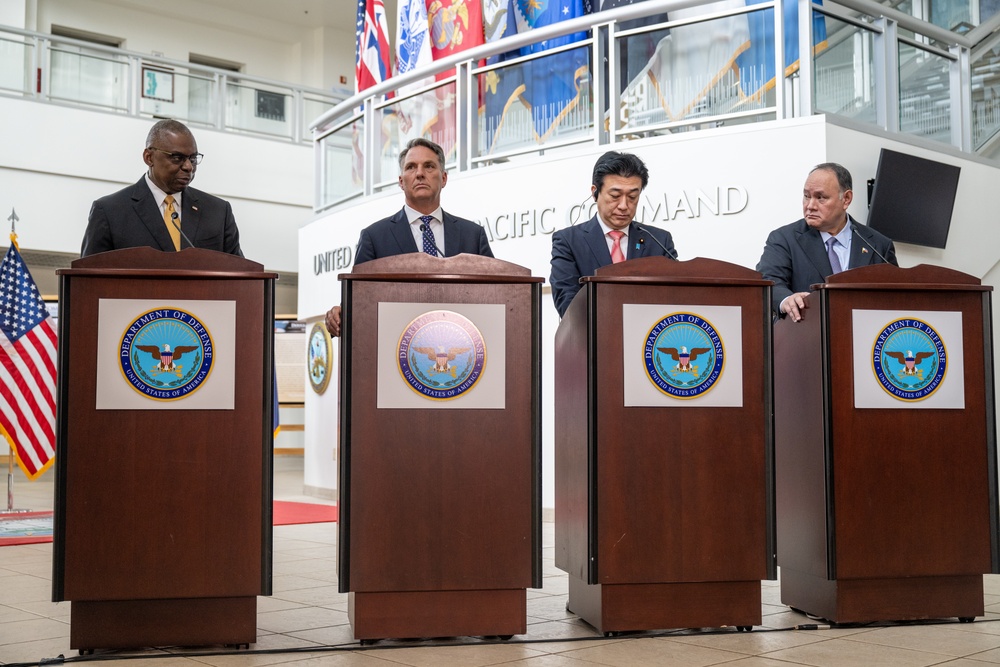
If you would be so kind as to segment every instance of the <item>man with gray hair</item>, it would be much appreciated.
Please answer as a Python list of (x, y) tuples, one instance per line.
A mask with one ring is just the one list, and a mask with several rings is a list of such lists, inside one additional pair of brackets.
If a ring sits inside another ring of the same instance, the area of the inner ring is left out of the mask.
[[(355, 265), (375, 259), (407, 253), (422, 252), (432, 256), (451, 256), (464, 253), (493, 257), (485, 229), (476, 223), (444, 212), (440, 204), (440, 195), (448, 180), (443, 149), (438, 144), (423, 138), (416, 138), (408, 142), (399, 157), (400, 173), (398, 183), (404, 194), (404, 207), (396, 214), (378, 221), (362, 230), (354, 260)], [(331, 335), (338, 336), (340, 331), (341, 306), (335, 306), (326, 314), (326, 326)]]
[(811, 170), (803, 188), (803, 218), (775, 230), (769, 235), (757, 269), (765, 278), (774, 282), (772, 290), (772, 308), (776, 317), (790, 316), (793, 322), (801, 321), (806, 304), (804, 299), (809, 293), (810, 285), (825, 282), (827, 277), (845, 270), (877, 263), (897, 264), (893, 242), (882, 234), (856, 222), (847, 212), (853, 198), (851, 173), (838, 163), (822, 163)]
[(160, 120), (148, 132), (142, 156), (148, 170), (136, 183), (95, 201), (92, 206), (82, 244), (81, 257), (116, 249), (146, 246), (170, 252), (193, 246), (242, 256), (239, 241), (239, 233), (229, 202), (191, 187), (197, 167), (203, 157), (191, 132), (183, 123), (175, 120)]

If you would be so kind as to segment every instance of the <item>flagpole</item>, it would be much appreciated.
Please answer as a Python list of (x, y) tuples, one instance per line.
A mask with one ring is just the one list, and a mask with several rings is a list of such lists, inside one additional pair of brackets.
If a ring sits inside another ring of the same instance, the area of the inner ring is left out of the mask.
[(9, 448), (8, 455), (8, 465), (7, 488), (7, 512), (14, 512), (13, 503), (13, 461), (14, 457), (13, 450)]
[[(14, 463), (15, 453), (13, 447), (9, 445), (8, 452), (7, 498), (7, 505), (5, 513), (17, 513), (31, 511), (29, 510), (20, 510), (14, 509), (14, 496), (13, 492), (14, 478)], [(17, 248), (17, 238), (15, 224), (19, 219), (14, 208), (12, 206), (12, 212), (8, 219), (11, 223), (10, 241)]]

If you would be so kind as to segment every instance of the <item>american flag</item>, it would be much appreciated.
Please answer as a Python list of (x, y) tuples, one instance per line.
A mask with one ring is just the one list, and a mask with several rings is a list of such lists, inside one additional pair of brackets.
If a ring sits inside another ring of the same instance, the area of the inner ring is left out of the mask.
[(358, 0), (356, 31), (356, 91), (360, 92), (387, 79), (391, 76), (387, 23), (383, 0)]
[(15, 451), (19, 465), (29, 479), (35, 479), (45, 471), (54, 460), (55, 444), (55, 413), (57, 335), (53, 322), (16, 245), (16, 237), (12, 234), (10, 247), (0, 266), (0, 413), (0, 433)]

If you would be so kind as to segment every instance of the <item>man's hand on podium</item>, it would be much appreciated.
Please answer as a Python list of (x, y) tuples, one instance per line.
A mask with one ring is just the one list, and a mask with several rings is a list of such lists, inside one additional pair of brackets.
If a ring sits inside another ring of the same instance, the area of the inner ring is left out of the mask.
[(328, 331), (332, 337), (336, 337), (340, 336), (341, 324), (341, 306), (333, 306), (327, 313), (325, 319), (325, 324)]
[[(809, 307), (805, 300), (809, 293), (807, 292), (795, 293), (786, 298), (781, 302), (780, 307), (782, 313), (790, 317), (793, 322), (799, 322), (804, 316), (803, 311)], [(338, 313), (338, 332), (339, 330), (339, 311)]]

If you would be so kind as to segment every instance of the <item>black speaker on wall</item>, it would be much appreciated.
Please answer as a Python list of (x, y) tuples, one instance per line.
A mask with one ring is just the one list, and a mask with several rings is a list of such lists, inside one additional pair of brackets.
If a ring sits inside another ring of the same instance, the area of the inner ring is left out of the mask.
[(868, 225), (895, 241), (944, 249), (946, 245), (960, 174), (960, 167), (882, 148), (873, 187), (869, 184), (869, 206)]

